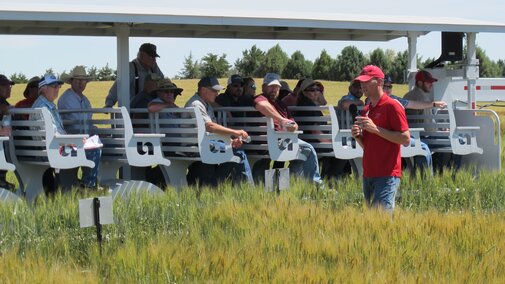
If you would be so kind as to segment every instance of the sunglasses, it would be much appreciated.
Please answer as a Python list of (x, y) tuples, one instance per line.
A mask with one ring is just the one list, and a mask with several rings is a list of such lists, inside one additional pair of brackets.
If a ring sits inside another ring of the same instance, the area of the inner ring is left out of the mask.
[(386, 89), (391, 89), (394, 87), (391, 85), (384, 85), (383, 88)]
[(316, 91), (320, 92), (323, 91), (319, 88), (308, 88), (304, 91), (311, 92), (316, 92)]

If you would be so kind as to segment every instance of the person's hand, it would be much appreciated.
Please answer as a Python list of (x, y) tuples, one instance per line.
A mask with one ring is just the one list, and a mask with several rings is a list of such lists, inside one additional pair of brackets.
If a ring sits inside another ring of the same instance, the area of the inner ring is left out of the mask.
[(231, 144), (232, 148), (240, 148), (242, 145), (243, 144), (242, 139), (238, 138), (234, 138), (231, 140)]
[(9, 126), (2, 126), (4, 127), (0, 127), (0, 136), (10, 136), (11, 132), (11, 127)]
[(356, 119), (357, 120), (356, 124), (361, 127), (362, 130), (365, 130), (371, 133), (378, 133), (378, 131), (377, 127), (374, 123), (369, 117), (361, 116), (357, 116)]
[(361, 136), (362, 132), (362, 130), (360, 126), (356, 124), (355, 123), (352, 127), (351, 132), (353, 138), (357, 138)]
[(241, 140), (247, 140), (247, 139), (249, 136), (247, 132), (243, 130), (237, 130), (235, 134), (235, 136)]
[(286, 119), (282, 121), (282, 128), (286, 129), (286, 131), (293, 132), (297, 130), (298, 130), (298, 126), (295, 121), (289, 120), (290, 119)]
[(442, 109), (447, 107), (447, 103), (443, 101), (434, 101), (433, 104), (435, 107)]

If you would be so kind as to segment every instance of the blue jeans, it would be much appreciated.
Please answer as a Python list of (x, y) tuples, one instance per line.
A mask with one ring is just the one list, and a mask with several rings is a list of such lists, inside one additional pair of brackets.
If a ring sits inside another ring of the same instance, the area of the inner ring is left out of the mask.
[(219, 165), (209, 164), (205, 164), (201, 162), (195, 162), (188, 168), (187, 181), (189, 185), (193, 185), (217, 187), (218, 183), (226, 180), (230, 180), (235, 184), (245, 181), (252, 185), (254, 184), (251, 168), (246, 155), (243, 150), (234, 149), (234, 155), (240, 157), (241, 161), (239, 163), (231, 162), (227, 162)]
[(366, 204), (373, 207), (381, 207), (388, 211), (392, 212), (394, 208), (395, 202), (395, 198), (398, 188), (400, 184), (400, 177), (389, 177), (363, 178), (363, 192)]
[(307, 158), (305, 161), (301, 160), (296, 160), (290, 161), (289, 168), (291, 174), (295, 174), (298, 176), (304, 177), (306, 179), (311, 180), (316, 183), (321, 185), (322, 181), (319, 169), (319, 165), (316, 152), (312, 145), (304, 141), (299, 139), (298, 141), (300, 149), (301, 154), (305, 155)]
[(82, 173), (82, 185), (86, 186), (87, 187), (96, 187), (97, 185), (97, 176), (98, 174), (101, 155), (102, 152), (100, 148), (95, 148), (97, 149), (93, 149), (85, 150), (85, 154), (87, 159), (92, 161), (96, 164), (93, 168), (85, 167), (81, 167)]
[(423, 174), (428, 168), (428, 170), (432, 175), (433, 173), (433, 166), (431, 150), (427, 144), (423, 142), (420, 143), (422, 149), (425, 151), (425, 156), (416, 156), (413, 158), (414, 162), (414, 170), (419, 169)]
[(217, 171), (217, 176), (219, 180), (224, 180), (229, 179), (235, 184), (245, 181), (250, 184), (254, 185), (251, 168), (247, 158), (246, 154), (243, 150), (233, 149), (233, 154), (241, 159), (240, 163), (230, 162), (224, 163), (218, 166)]

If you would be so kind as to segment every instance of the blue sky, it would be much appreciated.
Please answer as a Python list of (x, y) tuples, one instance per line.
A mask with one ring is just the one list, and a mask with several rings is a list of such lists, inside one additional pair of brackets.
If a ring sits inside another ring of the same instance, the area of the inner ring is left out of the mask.
[[(456, 17), (505, 23), (505, 1), (497, 0), (463, 1), (441, 1), (437, 0), (407, 1), (394, 0), (381, 2), (366, 0), (355, 1), (321, 0), (303, 1), (299, 0), (285, 1), (258, 0), (249, 2), (241, 1), (173, 1), (146, 0), (140, 1), (123, 0), (119, 1), (89, 0), (85, 4), (96, 5), (109, 5), (134, 6), (141, 2), (155, 6), (167, 6), (184, 9), (191, 9), (197, 7), (201, 9), (268, 10), (278, 10), (282, 15), (293, 11), (328, 12), (339, 13), (389, 15), (416, 16)], [(0, 74), (10, 75), (21, 72), (29, 77), (42, 74), (46, 69), (51, 68), (57, 73), (70, 70), (76, 65), (103, 67), (108, 63), (112, 68), (116, 69), (115, 38), (39, 36), (12, 36), (0, 35)], [(144, 42), (152, 42), (158, 46), (158, 52), (162, 57), (157, 61), (166, 76), (173, 77), (180, 72), (184, 58), (192, 53), (194, 59), (199, 59), (208, 53), (225, 54), (231, 64), (242, 55), (242, 51), (249, 48), (254, 44), (264, 51), (278, 43), (290, 55), (298, 49), (310, 60), (317, 58), (322, 50), (326, 49), (332, 57), (336, 57), (345, 46), (356, 45), (364, 54), (378, 47), (402, 51), (407, 48), (407, 39), (400, 39), (389, 42), (306, 41), (240, 40), (210, 39), (152, 38), (130, 38), (130, 58), (134, 58), (139, 46)], [(492, 60), (505, 59), (505, 54), (502, 47), (505, 42), (505, 34), (477, 34), (477, 44), (482, 47)], [(418, 39), (418, 52), (423, 58), (438, 57), (440, 50), (440, 33), (432, 33)], [(46, 0), (46, 4), (68, 3), (68, 0)], [(40, 1), (20, 0), (27, 3), (36, 3), (40, 5)]]

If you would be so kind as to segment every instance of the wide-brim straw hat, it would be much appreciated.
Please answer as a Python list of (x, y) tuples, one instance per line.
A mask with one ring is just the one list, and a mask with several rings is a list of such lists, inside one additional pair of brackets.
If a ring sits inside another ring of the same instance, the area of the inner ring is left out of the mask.
[(66, 83), (70, 83), (70, 80), (73, 79), (78, 79), (82, 80), (91, 81), (92, 79), (92, 77), (87, 74), (85, 68), (82, 66), (77, 66), (67, 75), (62, 75), (62, 80)]

